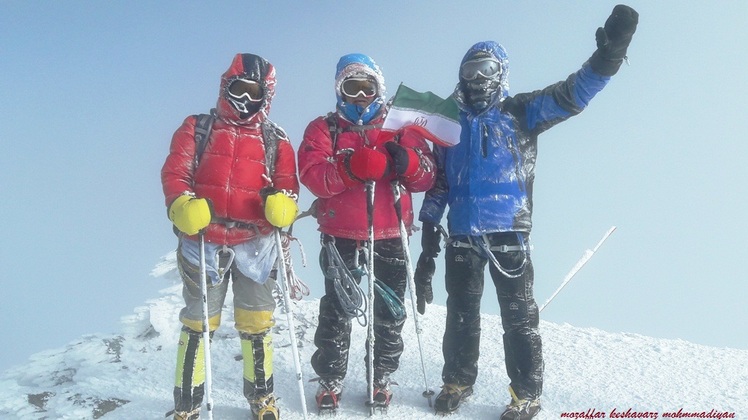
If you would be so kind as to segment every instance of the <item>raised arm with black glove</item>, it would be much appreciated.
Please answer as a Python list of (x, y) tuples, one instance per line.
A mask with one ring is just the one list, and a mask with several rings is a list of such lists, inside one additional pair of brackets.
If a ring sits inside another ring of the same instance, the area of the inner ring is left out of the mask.
[(421, 243), (422, 247), (422, 252), (417, 263), (414, 277), (416, 289), (417, 309), (420, 314), (425, 314), (425, 305), (432, 303), (433, 299), (432, 279), (435, 272), (435, 259), (441, 250), (440, 245), (441, 232), (434, 223), (428, 222), (423, 222)]
[(594, 71), (604, 76), (611, 76), (616, 74), (626, 56), (628, 47), (636, 30), (639, 14), (632, 8), (625, 5), (616, 5), (611, 14), (606, 21), (604, 27), (597, 28), (596, 35), (597, 49), (593, 54), (589, 61)]

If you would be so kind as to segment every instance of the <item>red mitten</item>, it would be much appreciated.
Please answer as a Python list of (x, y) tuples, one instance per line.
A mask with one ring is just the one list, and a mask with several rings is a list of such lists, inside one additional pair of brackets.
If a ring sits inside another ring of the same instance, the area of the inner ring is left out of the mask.
[(357, 177), (351, 172), (350, 165), (350, 161), (352, 153), (339, 153), (337, 161), (337, 169), (340, 175), (343, 182), (348, 188), (352, 188), (364, 182), (364, 180)]
[(383, 178), (388, 172), (388, 155), (376, 149), (365, 147), (354, 152), (348, 161), (351, 173), (358, 178), (367, 181), (371, 180), (375, 181)]

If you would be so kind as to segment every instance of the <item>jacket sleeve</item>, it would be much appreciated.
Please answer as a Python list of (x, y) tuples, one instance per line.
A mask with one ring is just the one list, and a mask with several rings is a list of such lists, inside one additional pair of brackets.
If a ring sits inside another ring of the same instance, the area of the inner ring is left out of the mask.
[(327, 124), (322, 116), (308, 124), (298, 153), (300, 182), (306, 186), (316, 197), (327, 198), (340, 194), (347, 189), (342, 178), (337, 169), (337, 165), (333, 151), (332, 141)]
[(401, 181), (408, 191), (413, 192), (423, 192), (428, 190), (434, 185), (434, 181), (436, 177), (435, 168), (435, 159), (425, 139), (415, 131), (409, 130), (406, 128), (402, 129), (399, 141), (399, 144), (403, 147), (413, 150), (419, 157), (419, 166), (417, 170), (413, 175), (406, 177), (402, 177)]
[(537, 135), (557, 124), (581, 112), (589, 103), (592, 98), (606, 86), (611, 77), (601, 75), (593, 71), (589, 63), (585, 63), (580, 70), (572, 74), (565, 80), (549, 86), (541, 90), (517, 95), (506, 99), (503, 104), (503, 109), (515, 115), (524, 129), (533, 135)]
[(194, 181), (193, 177), (194, 173), (195, 142), (194, 138), (195, 126), (195, 118), (191, 116), (186, 118), (182, 124), (173, 135), (169, 153), (163, 166), (161, 172), (161, 177), (163, 190), (165, 197), (165, 203), (167, 207), (179, 196), (186, 192), (193, 193)]
[(296, 168), (296, 159), (294, 151), (290, 141), (286, 138), (281, 138), (278, 144), (278, 154), (273, 173), (273, 184), (275, 188), (290, 191), (298, 195), (299, 191), (299, 185)]
[(433, 186), (426, 192), (418, 219), (423, 222), (430, 222), (439, 225), (447, 206), (449, 188), (447, 182), (445, 168), (445, 148), (434, 144), (433, 149), (433, 156), (435, 163), (435, 178)]

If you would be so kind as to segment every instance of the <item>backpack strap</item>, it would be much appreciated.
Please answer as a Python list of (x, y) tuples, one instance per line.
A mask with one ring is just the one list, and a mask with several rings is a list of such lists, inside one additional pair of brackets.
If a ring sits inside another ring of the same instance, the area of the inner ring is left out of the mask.
[(215, 118), (215, 109), (211, 109), (210, 114), (201, 114), (195, 115), (196, 120), (194, 137), (196, 143), (195, 148), (194, 167), (197, 168), (201, 157), (207, 146), (210, 139), (210, 135)]
[(265, 149), (265, 158), (266, 174), (271, 181), (275, 170), (275, 165), (277, 158), (279, 143), (282, 139), (287, 138), (287, 136), (283, 129), (269, 119), (265, 119), (262, 124), (261, 127)]
[(336, 148), (338, 134), (345, 132), (357, 132), (361, 133), (373, 129), (381, 128), (382, 124), (353, 125), (343, 128), (339, 128), (338, 121), (334, 112), (329, 112), (324, 119), (327, 123), (332, 141), (332, 151), (334, 155)]
[(329, 112), (324, 119), (328, 125), (328, 129), (330, 133), (332, 141), (332, 147), (333, 155), (336, 148), (337, 138), (338, 135), (341, 131), (338, 126), (337, 122), (337, 118), (335, 118), (335, 114), (333, 112)]

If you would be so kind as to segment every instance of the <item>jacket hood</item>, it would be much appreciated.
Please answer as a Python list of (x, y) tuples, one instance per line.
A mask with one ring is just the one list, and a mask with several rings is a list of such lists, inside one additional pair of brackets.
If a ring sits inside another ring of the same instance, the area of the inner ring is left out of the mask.
[[(371, 57), (358, 53), (353, 53), (342, 56), (337, 64), (335, 78), (335, 91), (337, 99), (337, 108), (340, 114), (348, 120), (354, 123), (366, 124), (372, 120), (379, 112), (382, 108), (385, 101), (386, 88), (384, 78), (381, 70)], [(378, 96), (369, 106), (365, 108), (344, 102), (341, 86), (345, 78), (356, 77), (368, 77), (376, 80)]]
[[(467, 51), (460, 63), (460, 67), (467, 61), (477, 58), (490, 56), (498, 60), (501, 67), (501, 74), (499, 80), (500, 91), (496, 102), (500, 102), (508, 95), (509, 89), (509, 83), (508, 79), (509, 73), (509, 62), (507, 53), (503, 46), (494, 41), (483, 41), (475, 44)], [(465, 104), (464, 100), (464, 96), (461, 89), (460, 83), (458, 82), (455, 91), (455, 96), (459, 104), (464, 108)], [(459, 81), (459, 68), (458, 70), (458, 79)]]
[[(260, 56), (247, 53), (240, 53), (235, 55), (231, 65), (221, 77), (221, 81), (217, 106), (217, 113), (223, 120), (236, 125), (251, 125), (259, 123), (267, 119), (275, 90), (276, 79), (274, 66)], [(232, 106), (228, 98), (228, 86), (235, 80), (241, 78), (256, 81), (262, 86), (264, 97), (257, 112), (248, 118), (242, 118), (241, 113)]]

